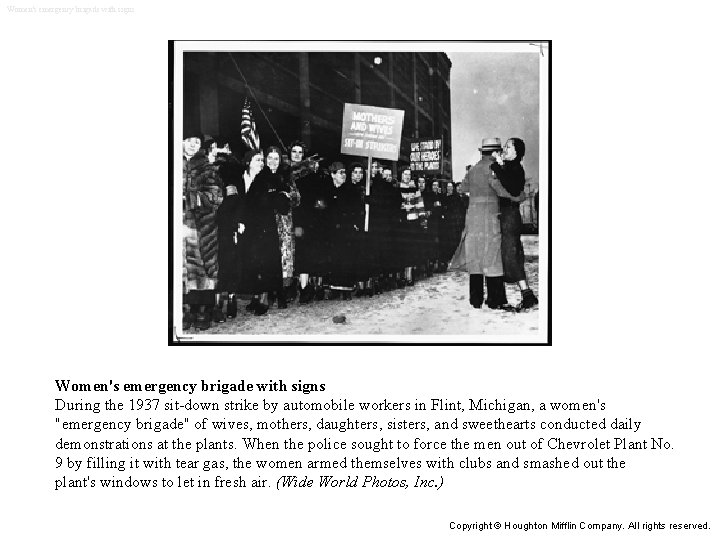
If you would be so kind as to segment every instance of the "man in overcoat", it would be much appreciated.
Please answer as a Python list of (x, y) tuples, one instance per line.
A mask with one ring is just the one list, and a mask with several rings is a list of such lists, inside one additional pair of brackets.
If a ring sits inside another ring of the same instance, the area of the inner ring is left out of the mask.
[(502, 150), (500, 138), (484, 138), (480, 149), (482, 156), (481, 160), (468, 170), (459, 190), (469, 195), (469, 204), (466, 217), (465, 232), (460, 247), (454, 256), (452, 268), (465, 268), (470, 275), (470, 304), (475, 308), (481, 308), (484, 300), (484, 283), (487, 283), (487, 305), (492, 309), (504, 309), (507, 303), (501, 254), (501, 231), (499, 219), (498, 197), (491, 185), (493, 177), (491, 166), (494, 161), (491, 153)]

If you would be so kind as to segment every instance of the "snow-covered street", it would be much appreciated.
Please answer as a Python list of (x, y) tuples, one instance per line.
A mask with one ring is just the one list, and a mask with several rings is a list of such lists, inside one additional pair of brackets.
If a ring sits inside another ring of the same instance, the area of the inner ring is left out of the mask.
[[(492, 310), (485, 306), (481, 309), (473, 309), (468, 302), (468, 274), (450, 271), (417, 282), (414, 286), (387, 292), (370, 298), (354, 298), (350, 301), (327, 300), (301, 305), (294, 302), (282, 311), (273, 306), (267, 314), (259, 317), (244, 311), (245, 301), (239, 301), (238, 318), (212, 326), (208, 331), (189, 331), (198, 334), (241, 334), (245, 336), (267, 336), (271, 339), (276, 336), (387, 335), (447, 336), (458, 335), (538, 335), (539, 309), (516, 313)], [(526, 255), (526, 268), (530, 285), (537, 293), (538, 277), (537, 236), (527, 236), (523, 238)], [(514, 305), (520, 304), (520, 295), (517, 286), (508, 284), (507, 289), (508, 301)], [(345, 322), (337, 323), (333, 319), (345, 316)], [(540, 296), (540, 309), (544, 307), (544, 299)]]

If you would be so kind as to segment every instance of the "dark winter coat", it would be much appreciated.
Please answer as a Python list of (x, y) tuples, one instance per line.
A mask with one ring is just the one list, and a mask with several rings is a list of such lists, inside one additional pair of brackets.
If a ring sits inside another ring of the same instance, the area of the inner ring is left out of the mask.
[[(505, 161), (503, 165), (496, 163), (491, 164), (491, 169), (499, 181), (502, 186), (508, 193), (514, 197), (518, 197), (524, 190), (525, 184), (525, 173), (521, 163), (517, 160)], [(498, 203), (500, 207), (507, 206), (519, 206), (519, 202), (514, 202), (506, 197), (498, 196)]]
[(403, 221), (402, 198), (399, 189), (394, 187), (378, 175), (374, 178), (371, 188), (370, 196), (366, 201), (370, 204), (369, 217), (369, 231), (377, 262), (376, 273), (385, 273), (398, 271), (402, 266), (401, 258), (396, 250), (401, 225)]
[[(505, 282), (516, 282), (527, 279), (524, 268), (524, 252), (521, 239), (522, 221), (519, 209), (519, 203), (504, 197), (499, 197), (500, 221), (502, 239), (501, 240), (501, 251)], [(517, 197), (524, 190), (525, 182), (524, 170), (519, 160), (507, 161), (501, 166), (496, 163), (492, 167), (493, 171), (503, 188), (511, 195)]]
[(424, 207), (428, 213), (427, 224), (427, 228), (424, 234), (424, 243), (425, 259), (434, 260), (440, 258), (440, 228), (443, 217), (442, 194), (426, 190), (423, 194)]
[(355, 243), (355, 273), (356, 281), (365, 281), (377, 273), (377, 248), (375, 244), (374, 237), (370, 229), (370, 222), (373, 217), (372, 212), (367, 213), (368, 219), (368, 231), (365, 230), (366, 212), (366, 205), (370, 205), (371, 197), (365, 195), (365, 182), (361, 182), (357, 184), (349, 184), (355, 193), (355, 196), (360, 208), (360, 212), (356, 213), (355, 225), (358, 232)]
[(329, 194), (332, 183), (329, 177), (318, 173), (309, 173), (296, 180), (296, 185), (300, 195), (300, 205), (293, 209), (294, 227), (302, 231), (300, 236), (296, 236), (295, 257), (295, 273), (305, 273), (322, 277), (327, 271), (328, 259), (328, 237), (329, 223), (328, 208)]
[(345, 183), (338, 187), (332, 185), (329, 192), (328, 207), (328, 215), (329, 273), (331, 285), (352, 286), (357, 279), (357, 262), (363, 256), (359, 249), (362, 236), (361, 229), (357, 226), (362, 219), (363, 211), (361, 193), (351, 184)]
[(246, 226), (243, 234), (241, 250), (246, 259), (243, 264), (242, 287), (245, 292), (258, 293), (278, 290), (283, 286), (281, 256), (276, 217), (276, 213), (286, 214), (290, 208), (290, 198), (286, 195), (287, 190), (278, 174), (264, 168), (255, 178), (245, 196), (240, 213), (240, 221)]
[[(218, 172), (226, 191), (225, 197), (216, 214), (216, 220), (218, 228), (218, 290), (233, 293), (239, 291), (242, 272), (242, 265), (245, 259), (242, 252), (242, 239), (238, 232), (238, 224), (241, 220), (245, 194), (242, 165), (233, 158), (219, 164)], [(227, 187), (233, 187), (237, 190), (237, 194), (227, 195)]]
[(456, 193), (444, 197), (443, 212), (444, 218), (442, 222), (440, 234), (441, 242), (441, 257), (444, 262), (449, 261), (456, 249), (460, 239), (464, 225), (465, 213), (466, 208), (462, 197)]

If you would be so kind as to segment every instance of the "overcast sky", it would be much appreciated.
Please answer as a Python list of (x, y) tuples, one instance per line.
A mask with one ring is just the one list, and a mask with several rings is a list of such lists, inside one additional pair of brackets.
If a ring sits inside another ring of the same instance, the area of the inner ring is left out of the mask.
[(483, 137), (500, 137), (503, 143), (510, 137), (519, 137), (526, 142), (526, 155), (523, 162), (527, 177), (538, 178), (539, 94), (539, 55), (534, 53), (451, 53), (447, 55), (452, 60), (451, 77), (452, 141), (454, 181), (461, 180), (467, 164), (475, 164), (480, 158), (479, 147)]

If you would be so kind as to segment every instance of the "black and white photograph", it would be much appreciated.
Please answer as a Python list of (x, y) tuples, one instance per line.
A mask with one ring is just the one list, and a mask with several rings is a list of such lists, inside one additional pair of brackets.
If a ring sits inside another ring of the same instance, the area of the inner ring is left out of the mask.
[(192, 42), (170, 41), (171, 164), (171, 343), (211, 342), (522, 343), (550, 343), (550, 241), (549, 92), (550, 42)]

